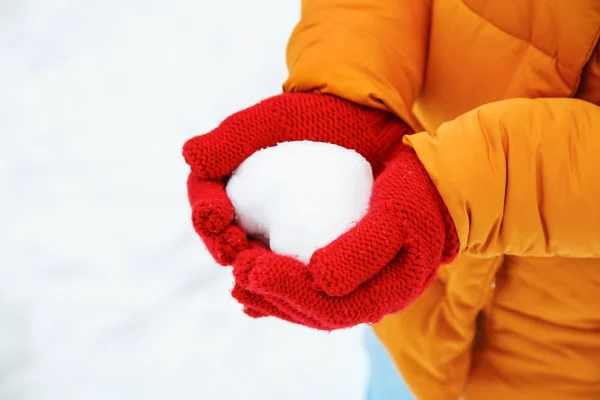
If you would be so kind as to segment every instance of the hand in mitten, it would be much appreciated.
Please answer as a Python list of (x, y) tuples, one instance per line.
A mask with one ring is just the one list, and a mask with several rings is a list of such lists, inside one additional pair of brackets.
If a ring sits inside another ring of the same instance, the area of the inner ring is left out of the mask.
[(329, 95), (314, 93), (288, 93), (272, 97), (226, 118), (214, 131), (193, 138), (186, 142), (183, 149), (184, 157), (191, 169), (187, 184), (189, 201), (192, 209), (192, 221), (194, 228), (216, 261), (223, 265), (230, 265), (238, 253), (250, 246), (247, 235), (235, 222), (235, 210), (225, 191), (225, 184), (231, 175), (242, 162), (257, 151), (283, 142), (305, 140), (330, 143), (354, 150), (370, 162), (376, 175), (382, 169), (384, 162), (389, 156), (387, 150), (406, 133), (411, 130), (394, 116), (386, 112), (363, 106)]
[(252, 317), (273, 316), (317, 329), (330, 330), (349, 327), (362, 323), (375, 323), (385, 315), (399, 311), (416, 299), (427, 287), (434, 277), (440, 264), (450, 261), (458, 252), (458, 241), (454, 226), (443, 202), (414, 151), (403, 145), (396, 145), (388, 154), (391, 158), (383, 171), (376, 177), (367, 213), (356, 225), (334, 241), (315, 252), (307, 266), (292, 257), (276, 254), (261, 246), (241, 252), (233, 266), (236, 285), (232, 294), (245, 308), (245, 312)]

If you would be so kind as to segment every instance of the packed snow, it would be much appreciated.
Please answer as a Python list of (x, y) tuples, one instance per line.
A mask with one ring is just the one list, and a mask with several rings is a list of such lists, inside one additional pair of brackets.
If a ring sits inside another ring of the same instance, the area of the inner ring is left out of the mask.
[(246, 232), (268, 242), (272, 251), (297, 258), (307, 264), (314, 251), (328, 244), (352, 227), (364, 214), (368, 207), (373, 181), (372, 167), (365, 158), (356, 152), (334, 144), (309, 141), (293, 141), (280, 143), (274, 146), (259, 150), (243, 162), (234, 173), (228, 183), (226, 189), (236, 211), (236, 219)]
[(232, 286), (231, 270), (214, 264), (192, 229), (185, 188), (188, 169), (181, 156), (181, 146), (190, 137), (211, 130), (229, 115), (279, 91), (285, 76), (285, 42), (299, 17), (300, 1), (260, 0), (198, 1), (194, 0), (150, 1), (23, 0), (0, 3), (0, 400), (228, 400), (299, 400), (362, 399), (366, 376), (366, 359), (362, 346), (362, 328), (326, 334), (273, 319), (251, 320), (229, 293)]

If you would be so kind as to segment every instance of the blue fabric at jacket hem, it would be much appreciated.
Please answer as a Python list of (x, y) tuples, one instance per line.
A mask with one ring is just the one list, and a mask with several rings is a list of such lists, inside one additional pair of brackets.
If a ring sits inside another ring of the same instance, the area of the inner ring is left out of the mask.
[(368, 355), (369, 363), (369, 378), (364, 400), (414, 400), (414, 397), (408, 389), (384, 347), (370, 327), (366, 327), (364, 344)]

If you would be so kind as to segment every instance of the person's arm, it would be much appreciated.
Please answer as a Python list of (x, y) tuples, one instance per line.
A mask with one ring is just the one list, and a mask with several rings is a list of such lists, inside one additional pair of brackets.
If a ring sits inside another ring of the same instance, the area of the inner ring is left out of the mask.
[(414, 148), (445, 202), (456, 226), (460, 242), (460, 251), (476, 257), (490, 257), (504, 255), (544, 257), (556, 256), (580, 258), (600, 257), (600, 107), (578, 99), (510, 99), (481, 106), (443, 125), (434, 133), (423, 132), (405, 137), (405, 142)]
[(285, 92), (299, 92), (316, 90), (335, 95), (357, 103), (392, 112), (416, 130), (420, 128), (411, 111), (414, 102), (422, 88), (427, 49), (431, 4), (431, 0), (303, 0), (300, 21), (294, 30), (288, 43), (287, 58), (289, 76), (283, 87)]

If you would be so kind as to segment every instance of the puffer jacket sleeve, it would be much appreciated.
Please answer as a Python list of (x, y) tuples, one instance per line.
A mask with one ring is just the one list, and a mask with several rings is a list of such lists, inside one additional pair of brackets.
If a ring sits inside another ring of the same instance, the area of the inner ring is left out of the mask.
[(421, 128), (412, 113), (413, 105), (422, 88), (426, 58), (431, 8), (431, 0), (303, 0), (300, 21), (293, 31), (288, 44), (287, 59), (289, 75), (282, 88), (287, 92), (294, 92), (318, 90), (325, 93), (333, 94), (354, 102), (394, 113), (417, 131)]
[(544, 257), (556, 256), (578, 258), (600, 258), (600, 107), (586, 101), (575, 99), (510, 99), (481, 106), (443, 125), (434, 133), (422, 132), (405, 138), (405, 142), (414, 148), (430, 175), (447, 206), (456, 225), (461, 245), (461, 251), (475, 257), (491, 257), (505, 255)]

